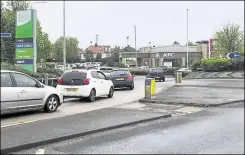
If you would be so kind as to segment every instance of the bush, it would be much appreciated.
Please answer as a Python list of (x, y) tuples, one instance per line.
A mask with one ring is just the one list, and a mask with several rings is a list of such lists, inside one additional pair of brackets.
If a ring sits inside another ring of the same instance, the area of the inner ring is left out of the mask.
[(224, 71), (231, 70), (229, 69), (230, 63), (229, 59), (225, 58), (221, 58), (217, 57), (215, 58), (205, 58), (201, 60), (201, 67), (205, 70), (203, 71), (210, 72), (215, 72)]
[(200, 68), (201, 64), (201, 61), (199, 60), (194, 60), (191, 66), (191, 70), (193, 71), (197, 71), (197, 68)]
[(137, 68), (129, 68), (129, 72), (130, 71), (132, 75), (147, 75), (149, 72), (149, 70)]
[(230, 60), (229, 69), (232, 70), (239, 71), (240, 70), (244, 70), (244, 57), (242, 58), (236, 59), (232, 59)]

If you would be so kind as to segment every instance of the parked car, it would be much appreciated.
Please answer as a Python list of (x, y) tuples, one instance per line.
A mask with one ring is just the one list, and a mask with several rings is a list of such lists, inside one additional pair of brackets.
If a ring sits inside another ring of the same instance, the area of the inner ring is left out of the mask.
[(134, 76), (132, 75), (131, 74), (129, 70), (127, 69), (118, 69), (116, 70), (115, 70), (110, 73), (110, 77), (109, 77), (112, 81), (114, 85), (114, 88), (121, 88), (126, 87), (130, 89), (131, 90), (135, 89), (134, 88)]
[(107, 77), (111, 75), (110, 74), (113, 70), (113, 68), (111, 67), (106, 67), (102, 66), (104, 67), (96, 67), (94, 68), (104, 73)]
[[(189, 70), (191, 69), (185, 68), (181, 68), (178, 70), (177, 71), (182, 72), (182, 77), (184, 77), (193, 71)], [(174, 72), (176, 73), (176, 71)], [(175, 74), (174, 75), (175, 77)]]
[(146, 77), (149, 78), (153, 78), (160, 81), (165, 81), (165, 77), (164, 72), (161, 68), (151, 68), (149, 72)]
[(44, 109), (45, 112), (55, 112), (58, 108), (63, 102), (63, 95), (53, 87), (44, 85), (36, 79), (23, 73), (14, 71), (5, 70), (1, 70), (1, 114), (13, 113), (18, 112), (34, 110)]
[(112, 81), (107, 78), (104, 73), (95, 69), (86, 70), (82, 69), (78, 69), (76, 70), (68, 70), (59, 78), (58, 79), (58, 83), (56, 89), (62, 92), (64, 98), (86, 98), (91, 102), (95, 101), (96, 97), (107, 95), (110, 98), (112, 98), (114, 93), (114, 87)]

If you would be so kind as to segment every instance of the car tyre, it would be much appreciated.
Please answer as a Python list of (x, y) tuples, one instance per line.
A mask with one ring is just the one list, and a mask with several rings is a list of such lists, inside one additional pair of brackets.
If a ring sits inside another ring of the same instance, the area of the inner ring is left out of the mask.
[(164, 82), (165, 81), (165, 77), (164, 76), (161, 80)]
[(134, 83), (128, 88), (131, 90), (135, 89), (134, 88)]
[(55, 95), (50, 95), (52, 96), (49, 96), (45, 104), (44, 111), (50, 113), (55, 112), (58, 108), (60, 104), (59, 98)]
[(113, 97), (114, 92), (114, 88), (112, 86), (109, 91), (108, 97), (111, 98)]
[(94, 102), (96, 98), (96, 93), (95, 89), (92, 89), (88, 98), (87, 98), (89, 102)]

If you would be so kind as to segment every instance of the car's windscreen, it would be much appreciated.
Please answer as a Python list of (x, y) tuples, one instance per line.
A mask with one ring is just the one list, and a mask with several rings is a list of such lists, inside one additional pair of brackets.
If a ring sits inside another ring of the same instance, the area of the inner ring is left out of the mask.
[(87, 74), (88, 73), (82, 72), (67, 72), (63, 74), (62, 79), (63, 82), (61, 83), (64, 85), (78, 85), (82, 84), (82, 80), (84, 80), (86, 78)]
[(111, 74), (111, 76), (117, 76), (130, 75), (130, 72), (129, 71), (119, 70), (117, 71), (113, 71)]
[(152, 69), (151, 72), (162, 72), (162, 70), (160, 69)]

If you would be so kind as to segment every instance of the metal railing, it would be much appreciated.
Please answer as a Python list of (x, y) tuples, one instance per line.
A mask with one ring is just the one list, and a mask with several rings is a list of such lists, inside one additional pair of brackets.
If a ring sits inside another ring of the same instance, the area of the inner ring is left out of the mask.
[(57, 78), (51, 78), (45, 77), (47, 78), (37, 78), (37, 80), (46, 85), (56, 87), (57, 85)]

